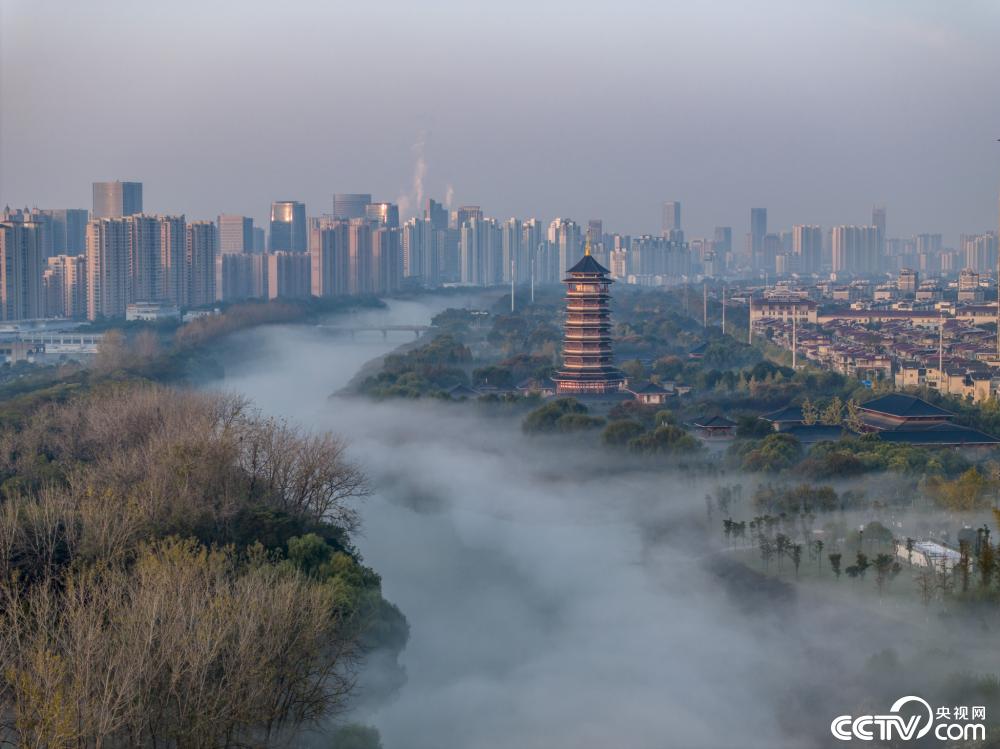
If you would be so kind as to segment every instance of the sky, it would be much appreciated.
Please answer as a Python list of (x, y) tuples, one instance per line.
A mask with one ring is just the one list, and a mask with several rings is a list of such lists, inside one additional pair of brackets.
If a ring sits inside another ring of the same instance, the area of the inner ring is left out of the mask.
[(333, 192), (371, 192), (377, 199), (398, 201), (405, 217), (426, 197), (480, 205), (492, 216), (603, 218), (607, 232), (659, 232), (662, 200), (680, 200), (687, 236), (710, 236), (714, 225), (730, 225), (738, 238), (748, 230), (750, 207), (767, 206), (771, 231), (797, 224), (868, 224), (874, 203), (887, 206), (889, 236), (941, 231), (952, 246), (960, 233), (997, 229), (1000, 185), (1000, 44), (1000, 3), (990, 0), (944, 3), (933, 0), (738, 0), (581, 2), (525, 0), (485, 3), (444, 0), (356, 2), (177, 0), (153, 3), (130, 0), (0, 0), (0, 204), (90, 208), (92, 180), (142, 180), (145, 211), (207, 218), (230, 211), (266, 219), (271, 200), (301, 199), (311, 216), (330, 211)]

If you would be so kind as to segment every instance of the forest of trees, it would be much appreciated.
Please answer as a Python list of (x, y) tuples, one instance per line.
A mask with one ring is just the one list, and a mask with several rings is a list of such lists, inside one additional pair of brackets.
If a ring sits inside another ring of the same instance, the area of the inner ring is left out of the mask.
[(33, 747), (234, 747), (273, 745), (345, 707), (361, 657), (372, 647), (401, 650), (408, 635), (401, 612), (382, 598), (379, 576), (364, 565), (350, 539), (358, 526), (357, 502), (369, 492), (364, 474), (345, 457), (345, 443), (329, 434), (311, 434), (258, 414), (244, 399), (141, 385), (105, 385), (65, 403), (44, 405), (0, 434), (0, 744)]

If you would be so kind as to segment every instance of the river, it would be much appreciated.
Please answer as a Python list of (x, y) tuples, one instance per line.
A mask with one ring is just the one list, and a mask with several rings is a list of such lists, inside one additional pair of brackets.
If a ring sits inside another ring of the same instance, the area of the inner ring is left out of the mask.
[[(264, 412), (345, 436), (352, 455), (370, 475), (375, 491), (363, 507), (363, 532), (357, 543), (366, 561), (382, 575), (385, 596), (400, 607), (411, 624), (410, 640), (401, 658), (408, 679), (391, 700), (367, 701), (363, 692), (351, 719), (377, 726), (386, 749), (555, 749), (561, 747), (810, 747), (843, 707), (825, 691), (829, 678), (850, 682), (871, 654), (893, 643), (896, 636), (884, 622), (860, 622), (819, 604), (788, 609), (742, 606), (699, 561), (706, 484), (626, 465), (617, 454), (571, 442), (524, 438), (515, 419), (482, 417), (472, 405), (400, 401), (377, 403), (328, 395), (345, 385), (364, 364), (410, 339), (404, 334), (333, 337), (310, 325), (288, 325), (249, 330), (232, 338), (220, 388), (248, 395)], [(357, 322), (422, 324), (443, 307), (462, 305), (461, 299), (432, 297), (420, 302), (391, 301), (387, 310), (365, 312)]]

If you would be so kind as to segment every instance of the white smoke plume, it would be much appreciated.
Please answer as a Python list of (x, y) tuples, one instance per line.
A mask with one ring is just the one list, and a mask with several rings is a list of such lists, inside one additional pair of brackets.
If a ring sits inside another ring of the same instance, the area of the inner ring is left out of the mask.
[(427, 132), (422, 129), (418, 134), (417, 139), (411, 148), (415, 157), (415, 162), (412, 183), (409, 194), (400, 194), (396, 199), (399, 209), (401, 218), (405, 216), (419, 215), (424, 201), (424, 182), (427, 171), (427, 161), (425, 155)]

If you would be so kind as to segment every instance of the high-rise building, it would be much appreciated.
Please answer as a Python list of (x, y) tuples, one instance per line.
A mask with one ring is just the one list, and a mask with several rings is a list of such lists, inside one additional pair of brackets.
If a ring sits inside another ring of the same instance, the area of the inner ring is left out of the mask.
[(391, 293), (398, 290), (403, 269), (400, 230), (386, 226), (375, 226), (372, 231), (371, 262), (371, 270), (373, 274), (370, 287), (373, 293), (378, 294)]
[(832, 261), (833, 271), (837, 273), (860, 274), (871, 274), (879, 271), (881, 260), (878, 229), (874, 226), (838, 226), (833, 228), (832, 239)]
[(366, 214), (366, 207), (372, 203), (372, 194), (358, 194), (338, 193), (333, 196), (333, 218), (348, 220), (359, 218), (365, 218)]
[(430, 221), (432, 227), (437, 230), (443, 230), (448, 228), (448, 213), (443, 205), (432, 199), (427, 198), (424, 212), (424, 219)]
[(579, 225), (568, 219), (556, 218), (549, 225), (547, 238), (558, 256), (558, 277), (562, 279), (575, 258), (579, 257), (583, 248), (583, 240)]
[(557, 282), (559, 278), (557, 260), (554, 269), (549, 262), (549, 254), (542, 224), (537, 218), (529, 218), (522, 223), (522, 243), (528, 265), (528, 280), (533, 282), (537, 285)]
[(821, 269), (822, 247), (822, 229), (818, 226), (794, 225), (792, 233), (792, 252), (797, 258), (799, 270), (808, 273), (815, 273)]
[(254, 235), (253, 218), (234, 214), (220, 214), (217, 219), (218, 225), (219, 253), (223, 255), (242, 252), (252, 252), (254, 248)]
[(440, 283), (442, 259), (444, 254), (445, 238), (448, 230), (446, 220), (443, 228), (436, 228), (430, 218), (421, 219), (413, 218), (404, 224), (401, 235), (404, 277), (419, 278), (425, 285), (433, 287)]
[(43, 292), (45, 300), (44, 316), (49, 317), (58, 317), (74, 319), (86, 317), (87, 312), (86, 273), (86, 255), (57, 255), (47, 259), (47, 266), (43, 273)]
[(480, 286), (490, 286), (503, 283), (502, 252), (502, 233), (499, 225), (494, 219), (471, 216), (462, 225), (460, 232), (460, 243), (459, 248), (461, 271), (461, 279), (463, 283)]
[(0, 319), (7, 321), (34, 319), (42, 317), (44, 310), (44, 299), (42, 289), (42, 275), (43, 261), (41, 248), (43, 231), (41, 224), (31, 221), (0, 223)]
[(886, 223), (887, 215), (886, 206), (873, 206), (872, 215), (872, 225), (876, 227), (878, 233), (879, 255), (885, 256), (885, 242), (887, 238), (886, 229)]
[(186, 259), (188, 287), (187, 302), (190, 306), (197, 307), (213, 304), (216, 299), (216, 260), (218, 239), (216, 223), (209, 221), (194, 221), (187, 224), (186, 243)]
[(116, 181), (112, 182), (93, 182), (93, 218), (116, 218), (141, 213), (143, 209), (142, 182), (125, 182)]
[(662, 212), (662, 236), (678, 241), (683, 241), (684, 238), (681, 221), (681, 203), (676, 201), (671, 202), (664, 202)]
[(181, 308), (188, 307), (190, 290), (186, 219), (182, 216), (159, 216), (160, 228), (160, 287), (158, 301), (168, 301)]
[(611, 278), (607, 277), (609, 272), (588, 253), (567, 271), (568, 276), (564, 281), (567, 287), (565, 324), (562, 368), (553, 377), (559, 393), (605, 394), (618, 391), (626, 378), (614, 365), (611, 342), (611, 329), (609, 307)]
[(369, 282), (372, 276), (371, 267), (372, 223), (362, 218), (350, 220), (348, 227), (348, 294), (354, 295), (374, 293), (369, 287)]
[(88, 221), (86, 262), (87, 276), (87, 318), (91, 319), (124, 317), (130, 290), (129, 236), (130, 232), (129, 222), (121, 218), (101, 218)]
[(998, 246), (997, 235), (992, 232), (980, 235), (963, 236), (961, 249), (963, 254), (965, 267), (983, 273), (991, 272), (996, 269), (998, 260)]
[(349, 293), (349, 275), (350, 271), (349, 252), (349, 224), (346, 220), (324, 218), (315, 220), (310, 229), (310, 247), (311, 261), (310, 278), (312, 295), (318, 297), (342, 296)]
[(306, 208), (303, 203), (295, 201), (277, 201), (272, 204), (270, 226), (270, 251), (285, 251), (306, 252), (308, 248)]
[(217, 261), (221, 267), (217, 295), (222, 301), (230, 301), (265, 297), (267, 288), (267, 253), (245, 253), (239, 254), (231, 253), (219, 256)]
[(127, 303), (142, 301), (148, 302), (157, 301), (162, 298), (163, 284), (162, 274), (163, 270), (161, 241), (163, 236), (160, 218), (143, 214), (127, 217), (129, 233), (129, 263), (130, 287)]
[(254, 227), (253, 232), (253, 243), (252, 252), (257, 253), (262, 253), (266, 252), (266, 233), (264, 227)]
[(455, 221), (454, 228), (460, 229), (474, 218), (481, 221), (483, 218), (483, 212), (479, 206), (471, 205), (466, 205), (458, 208), (455, 212)]
[(39, 212), (48, 216), (51, 221), (51, 254), (56, 255), (66, 254), (75, 255), (83, 253), (85, 249), (86, 226), (88, 219), (88, 211), (84, 209), (47, 209)]
[(764, 238), (767, 233), (767, 208), (751, 208), (750, 222), (751, 228), (749, 237), (750, 243), (749, 249), (750, 253), (752, 266), (758, 269), (765, 267), (764, 252)]
[(524, 244), (524, 228), (521, 221), (513, 217), (503, 223), (501, 231), (503, 282), (508, 284), (512, 279), (517, 283), (526, 283), (530, 281), (530, 267), (527, 253)]
[(266, 254), (267, 268), (267, 299), (291, 299), (310, 298), (311, 292), (310, 271), (311, 259), (308, 253), (294, 251), (279, 251)]
[(723, 258), (722, 265), (728, 264), (733, 250), (732, 241), (732, 227), (715, 227), (714, 231), (713, 250), (719, 257)]
[(376, 203), (369, 203), (365, 209), (365, 217), (369, 220), (389, 228), (399, 228), (399, 210), (397, 205), (389, 202), (380, 202)]

